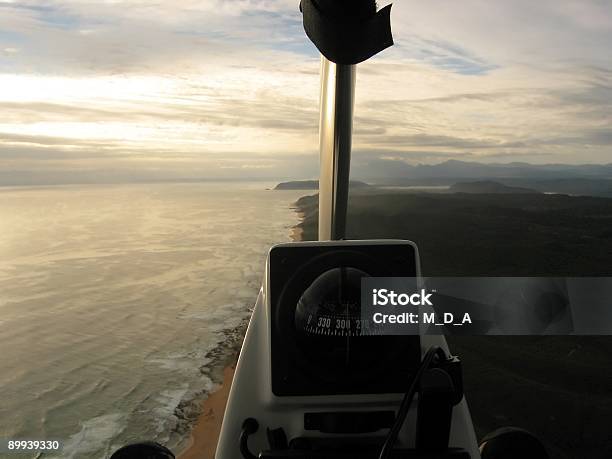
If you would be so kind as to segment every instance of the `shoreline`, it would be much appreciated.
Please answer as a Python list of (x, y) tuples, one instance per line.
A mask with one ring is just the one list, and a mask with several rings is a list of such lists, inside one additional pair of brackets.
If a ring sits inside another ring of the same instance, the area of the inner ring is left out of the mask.
[[(217, 444), (228, 398), (242, 341), (241, 339), (238, 347), (232, 355), (226, 362), (223, 368), (223, 380), (201, 403), (201, 411), (190, 433), (187, 443), (176, 455), (177, 459), (214, 459)], [(296, 203), (294, 209), (299, 219), (298, 223), (291, 228), (289, 236), (292, 242), (298, 242), (303, 240), (303, 224), (305, 217), (305, 211)], [(245, 327), (243, 333), (247, 331)]]
[(217, 389), (211, 392), (207, 398), (202, 402), (202, 411), (197, 420), (191, 432), (189, 441), (184, 450), (177, 455), (177, 459), (214, 459), (218, 438), (220, 434), (222, 422), (235, 370), (235, 363), (225, 367), (223, 373), (223, 381)]

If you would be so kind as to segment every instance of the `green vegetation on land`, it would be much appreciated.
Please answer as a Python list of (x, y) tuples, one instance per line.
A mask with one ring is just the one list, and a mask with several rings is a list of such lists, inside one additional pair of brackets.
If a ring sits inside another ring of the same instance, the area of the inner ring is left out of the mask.
[[(612, 199), (583, 196), (524, 194), (406, 193), (398, 192), (360, 193), (351, 194), (347, 230), (349, 239), (397, 238), (413, 240), (419, 247), (424, 276), (612, 276)], [(466, 393), (478, 437), (500, 426), (515, 425), (531, 430), (543, 439), (554, 458), (612, 458), (612, 437), (609, 430), (612, 417), (612, 366), (612, 337), (581, 337), (563, 336), (517, 337), (449, 336), (450, 348), (463, 360)], [(303, 235), (305, 240), (315, 240), (317, 235), (317, 196), (305, 196), (296, 203), (304, 214)]]

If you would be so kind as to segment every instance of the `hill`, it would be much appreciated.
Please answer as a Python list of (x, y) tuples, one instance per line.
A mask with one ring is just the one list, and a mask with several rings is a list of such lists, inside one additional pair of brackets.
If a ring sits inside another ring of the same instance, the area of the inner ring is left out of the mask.
[[(318, 180), (306, 180), (302, 181), (296, 181), (282, 182), (277, 185), (273, 190), (318, 190), (319, 186)], [(349, 186), (352, 188), (367, 188), (371, 186), (365, 182), (359, 181), (350, 181)]]

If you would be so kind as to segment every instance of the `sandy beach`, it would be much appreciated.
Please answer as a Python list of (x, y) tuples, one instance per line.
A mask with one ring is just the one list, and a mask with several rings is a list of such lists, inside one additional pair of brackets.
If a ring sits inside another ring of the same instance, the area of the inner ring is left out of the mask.
[(190, 442), (186, 450), (178, 455), (178, 459), (213, 459), (215, 454), (218, 439), (230, 389), (235, 369), (234, 365), (224, 368), (224, 375), (222, 384), (215, 392), (211, 393), (207, 399), (202, 403), (202, 412), (195, 425), (192, 431)]

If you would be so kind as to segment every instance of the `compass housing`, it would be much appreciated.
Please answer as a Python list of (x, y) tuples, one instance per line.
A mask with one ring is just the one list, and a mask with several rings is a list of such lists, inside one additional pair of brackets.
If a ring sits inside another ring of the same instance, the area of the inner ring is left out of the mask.
[(417, 252), (411, 244), (389, 244), (371, 245), (276, 246), (271, 250), (269, 258), (271, 325), (272, 392), (276, 395), (308, 396), (315, 395), (402, 393), (411, 374), (421, 361), (419, 336), (382, 336), (363, 329), (369, 326), (361, 321), (361, 278), (366, 277), (416, 277), (418, 273)]

